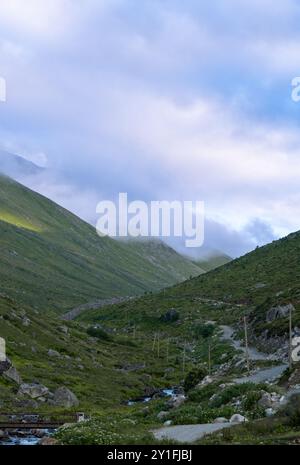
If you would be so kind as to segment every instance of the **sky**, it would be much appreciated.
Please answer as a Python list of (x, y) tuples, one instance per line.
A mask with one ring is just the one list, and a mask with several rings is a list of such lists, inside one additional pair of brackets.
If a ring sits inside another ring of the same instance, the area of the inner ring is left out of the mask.
[[(237, 256), (300, 228), (300, 103), (292, 101), (292, 79), (300, 74), (300, 0), (213, 0), (209, 2), (170, 0), (0, 0), (0, 74), (7, 82), (7, 102), (0, 104), (0, 148), (23, 156), (47, 168), (44, 175), (23, 182), (68, 208), (87, 221), (94, 223), (96, 204), (101, 200), (114, 200), (120, 192), (127, 192), (131, 200), (204, 200), (206, 213), (205, 246)], [(182, 244), (173, 242), (180, 249)]]

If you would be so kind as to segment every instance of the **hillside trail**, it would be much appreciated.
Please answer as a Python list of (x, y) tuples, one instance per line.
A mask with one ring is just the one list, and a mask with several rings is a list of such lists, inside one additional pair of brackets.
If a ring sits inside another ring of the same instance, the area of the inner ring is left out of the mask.
[[(284, 363), (265, 369), (262, 368), (255, 373), (244, 377), (238, 378), (234, 380), (237, 384), (240, 384), (250, 382), (256, 383), (271, 382), (283, 374), (283, 373), (288, 367), (288, 363)], [(242, 350), (246, 357), (246, 349), (242, 342), (233, 338), (234, 333), (234, 329), (230, 326), (222, 325), (220, 327), (223, 332), (221, 339), (231, 342), (236, 350)], [(248, 355), (250, 360), (255, 361), (272, 361), (279, 362), (282, 360), (275, 355), (271, 354), (264, 353), (259, 351), (254, 347), (248, 346)]]
[[(152, 431), (156, 439), (161, 440), (163, 439), (174, 440), (181, 443), (192, 443), (203, 438), (207, 435), (237, 425), (234, 423), (210, 423), (212, 424), (179, 425), (167, 427), (163, 427), (157, 430)], [(233, 380), (236, 384), (240, 384), (250, 382), (257, 384), (265, 382), (271, 383), (281, 376), (288, 366), (285, 362), (281, 364), (265, 369), (263, 368), (248, 376), (241, 377)], [(246, 350), (241, 341), (233, 338), (234, 333), (234, 329), (229, 326), (222, 325), (220, 328), (223, 333), (220, 339), (231, 342), (236, 350), (241, 350), (245, 352)], [(278, 357), (258, 351), (255, 347), (249, 347), (248, 349), (249, 359), (253, 361), (261, 361), (265, 360), (278, 362), (281, 361)], [(294, 389), (286, 392), (286, 399), (290, 398), (292, 394), (299, 393), (300, 390)]]
[(61, 320), (62, 319), (66, 321), (71, 321), (78, 317), (81, 314), (86, 311), (91, 310), (96, 310), (106, 306), (114, 305), (120, 303), (128, 301), (134, 299), (134, 297), (113, 297), (113, 298), (97, 300), (89, 303), (83, 304), (72, 309), (67, 312), (61, 316)]

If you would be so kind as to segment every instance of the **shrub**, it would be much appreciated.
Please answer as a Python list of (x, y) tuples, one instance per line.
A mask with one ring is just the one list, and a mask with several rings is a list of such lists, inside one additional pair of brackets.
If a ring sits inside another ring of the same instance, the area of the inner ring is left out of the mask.
[(201, 325), (197, 325), (194, 330), (195, 337), (199, 338), (201, 337), (206, 339), (212, 336), (214, 332), (215, 328), (216, 327), (212, 324), (199, 324)]
[(91, 327), (87, 329), (87, 334), (92, 337), (99, 339), (99, 340), (112, 341), (112, 336), (110, 335), (102, 329), (94, 327)]
[(202, 381), (207, 374), (207, 372), (205, 368), (201, 367), (200, 368), (192, 370), (188, 373), (185, 379), (184, 384), (184, 388), (185, 392), (188, 392), (193, 388), (200, 382)]

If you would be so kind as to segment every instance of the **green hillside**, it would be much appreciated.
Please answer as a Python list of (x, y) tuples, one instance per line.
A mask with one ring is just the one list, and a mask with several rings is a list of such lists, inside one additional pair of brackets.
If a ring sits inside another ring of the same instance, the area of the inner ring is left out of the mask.
[(232, 259), (231, 257), (223, 253), (215, 253), (217, 254), (213, 254), (210, 256), (204, 257), (197, 260), (195, 262), (198, 266), (206, 272), (210, 271), (226, 264), (233, 260)]
[(99, 237), (94, 228), (56, 204), (6, 177), (0, 175), (0, 291), (20, 302), (39, 308), (63, 311), (79, 304), (103, 298), (141, 294), (147, 291), (157, 290), (201, 273), (201, 269), (160, 242), (133, 244)]
[(262, 303), (267, 299), (281, 301), (292, 299), (297, 303), (300, 291), (299, 287), (300, 275), (300, 232), (296, 232), (282, 239), (275, 241), (225, 265), (199, 277), (188, 281), (171, 289), (169, 294), (176, 295), (186, 295), (213, 298), (229, 302), (244, 303), (249, 305)]

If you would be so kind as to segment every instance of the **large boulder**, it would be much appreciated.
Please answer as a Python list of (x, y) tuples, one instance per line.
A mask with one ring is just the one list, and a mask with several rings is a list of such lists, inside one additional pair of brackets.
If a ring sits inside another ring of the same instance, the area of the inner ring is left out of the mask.
[(266, 316), (266, 320), (268, 323), (281, 318), (285, 318), (289, 315), (290, 311), (294, 311), (295, 307), (291, 304), (286, 304), (288, 305), (279, 305), (275, 307), (273, 307), (267, 312)]
[(247, 422), (248, 420), (243, 416), (239, 414), (234, 414), (230, 419), (230, 423), (236, 424), (241, 423)]
[(18, 395), (23, 396), (28, 396), (33, 399), (39, 399), (37, 398), (48, 396), (49, 392), (48, 388), (40, 384), (36, 383), (29, 384), (23, 383), (25, 384), (21, 384), (18, 393)]
[(65, 408), (71, 408), (79, 405), (79, 402), (76, 396), (72, 391), (65, 387), (59, 387), (54, 393), (53, 401), (54, 405)]
[(22, 383), (22, 379), (15, 367), (11, 366), (7, 371), (3, 373), (3, 377), (10, 381), (12, 381), (19, 385), (23, 384)]
[(162, 420), (163, 420), (169, 416), (169, 413), (165, 411), (162, 411), (157, 414), (157, 419), (161, 421)]
[(55, 357), (59, 358), (60, 357), (60, 353), (55, 350), (51, 349), (49, 349), (47, 354), (48, 354), (49, 357)]
[(175, 409), (180, 407), (181, 406), (185, 403), (186, 399), (185, 395), (179, 395), (174, 397), (167, 402), (168, 407), (171, 408), (175, 408)]

